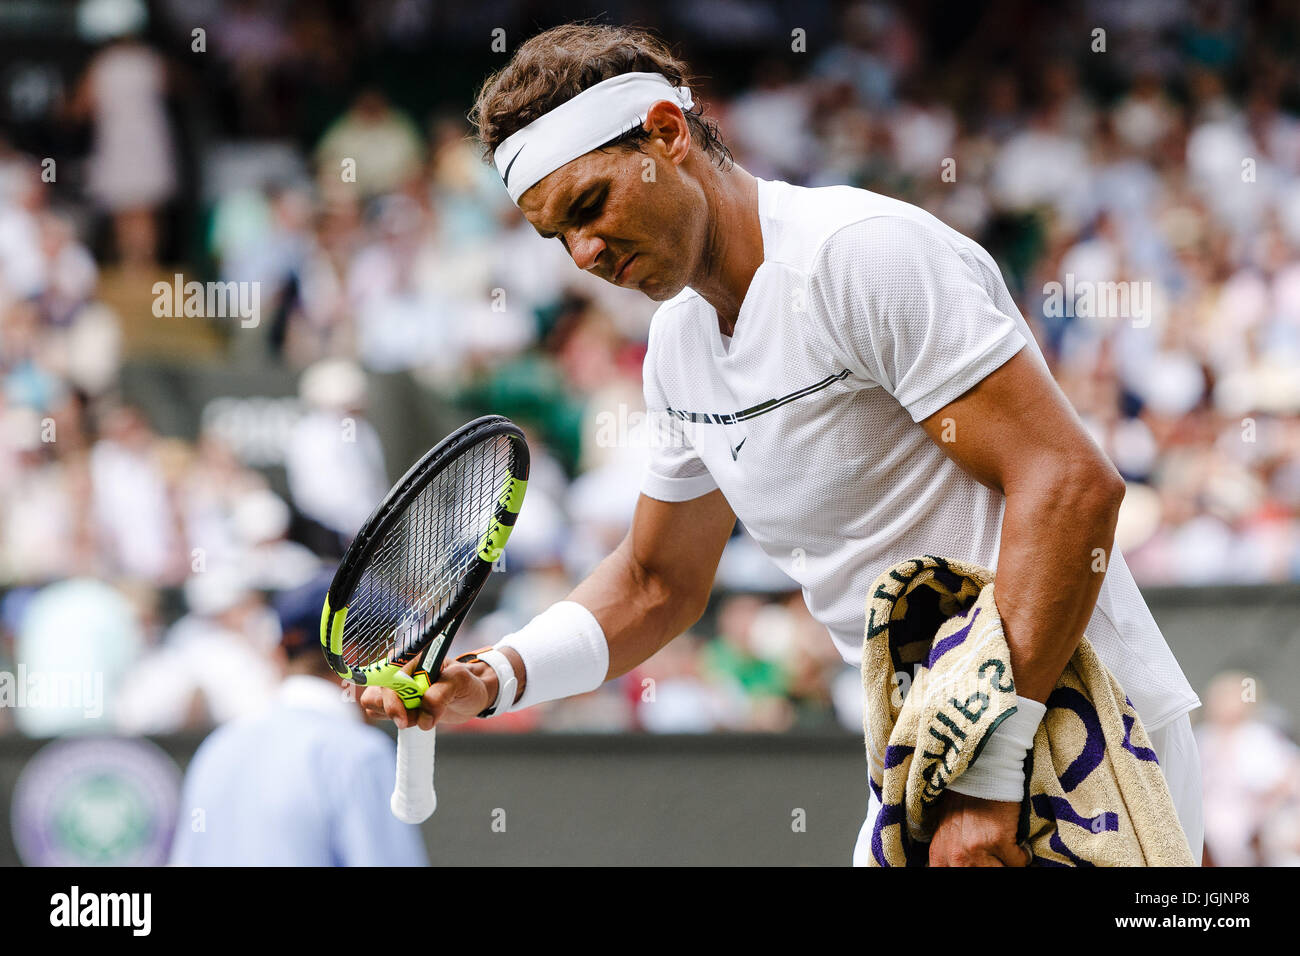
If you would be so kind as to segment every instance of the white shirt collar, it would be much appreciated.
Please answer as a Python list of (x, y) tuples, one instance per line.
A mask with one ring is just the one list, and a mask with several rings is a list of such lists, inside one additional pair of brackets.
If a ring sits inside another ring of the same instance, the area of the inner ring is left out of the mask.
[(278, 701), (285, 706), (343, 715), (358, 721), (364, 720), (360, 711), (353, 700), (347, 699), (346, 689), (326, 679), (309, 675), (288, 675), (281, 683), (278, 694)]

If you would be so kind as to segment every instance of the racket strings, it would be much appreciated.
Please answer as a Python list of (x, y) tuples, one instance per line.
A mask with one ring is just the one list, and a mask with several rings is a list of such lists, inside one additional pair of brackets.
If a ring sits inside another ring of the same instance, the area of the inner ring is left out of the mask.
[(378, 542), (349, 600), (342, 650), (348, 664), (362, 667), (418, 650), (431, 626), (445, 627), (456, 607), (462, 581), (477, 562), (481, 539), (489, 528), (503, 488), (515, 462), (510, 439), (498, 435), (469, 448), (425, 485)]

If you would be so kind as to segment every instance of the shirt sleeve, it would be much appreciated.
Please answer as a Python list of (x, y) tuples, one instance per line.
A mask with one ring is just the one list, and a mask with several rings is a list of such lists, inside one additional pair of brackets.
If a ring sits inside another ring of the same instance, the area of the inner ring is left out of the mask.
[(652, 343), (643, 368), (643, 384), (647, 413), (650, 460), (642, 483), (641, 492), (648, 497), (665, 502), (679, 502), (695, 499), (719, 487), (687, 437), (682, 421), (671, 414), (658, 384), (653, 365), (655, 352)]
[[(1027, 343), (1012, 313), (1016, 307), (995, 271), (991, 277), (972, 252), (955, 248), (935, 227), (901, 217), (880, 215), (846, 226), (829, 238), (820, 250), (809, 280), (810, 312), (834, 351), (849, 369), (886, 389), (918, 422), (950, 403), (1015, 355)], [(1001, 308), (985, 285), (993, 285)]]

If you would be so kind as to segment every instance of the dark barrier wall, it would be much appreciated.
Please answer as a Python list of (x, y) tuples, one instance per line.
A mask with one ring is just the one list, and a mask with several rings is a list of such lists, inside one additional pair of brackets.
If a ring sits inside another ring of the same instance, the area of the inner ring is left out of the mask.
[(1277, 706), (1289, 716), (1291, 733), (1300, 732), (1300, 584), (1267, 587), (1157, 588), (1143, 590), (1149, 606), (1193, 687), (1202, 695), (1212, 677), (1226, 670), (1241, 670), (1257, 680), (1261, 700)]
[[(423, 827), (431, 862), (446, 865), (550, 864), (665, 865), (726, 865), (741, 864), (848, 865), (866, 804), (865, 762), (858, 737), (846, 733), (826, 735), (673, 737), (560, 735), (549, 736), (441, 735), (438, 744), (438, 811)], [(41, 743), (10, 737), (0, 743), (0, 865), (19, 863), (9, 826), (10, 798), (19, 770)], [(183, 766), (200, 737), (156, 740)]]
[(438, 863), (490, 864), (523, 863), (635, 865), (847, 865), (866, 809), (865, 762), (858, 737), (845, 734), (828, 737), (553, 737), (518, 740), (449, 739), (447, 760), (439, 766), (439, 810), (424, 827), (431, 861)]

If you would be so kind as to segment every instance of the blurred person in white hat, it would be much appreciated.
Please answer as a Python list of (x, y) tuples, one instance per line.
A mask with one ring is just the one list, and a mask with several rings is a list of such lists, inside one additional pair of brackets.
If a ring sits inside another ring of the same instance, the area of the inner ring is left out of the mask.
[(271, 696), (276, 678), (271, 654), (278, 637), (276, 620), (260, 596), (249, 587), (243, 569), (228, 565), (197, 572), (184, 583), (184, 595), (190, 611), (170, 628), (162, 644), (134, 667), (124, 688), (118, 717), (120, 730), (127, 733), (163, 733), (217, 724), (260, 711)]
[(245, 570), (249, 583), (258, 590), (275, 591), (289, 590), (303, 585), (319, 571), (321, 560), (308, 548), (287, 538), (291, 519), (290, 509), (280, 497), (266, 488), (242, 494), (234, 503), (233, 522), (240, 546), (238, 562)]
[(367, 387), (364, 372), (353, 362), (343, 359), (328, 359), (310, 366), (303, 374), (298, 387), (306, 410), (291, 431), (285, 453), (285, 468), (293, 504), (302, 514), (347, 542), (386, 493), (389, 483), (378, 433), (364, 416)]
[(135, 407), (109, 407), (104, 415), (100, 438), (90, 452), (93, 509), (104, 554), (112, 570), (160, 584), (177, 582), (184, 570), (179, 524), (161, 457), (159, 440), (144, 415)]

